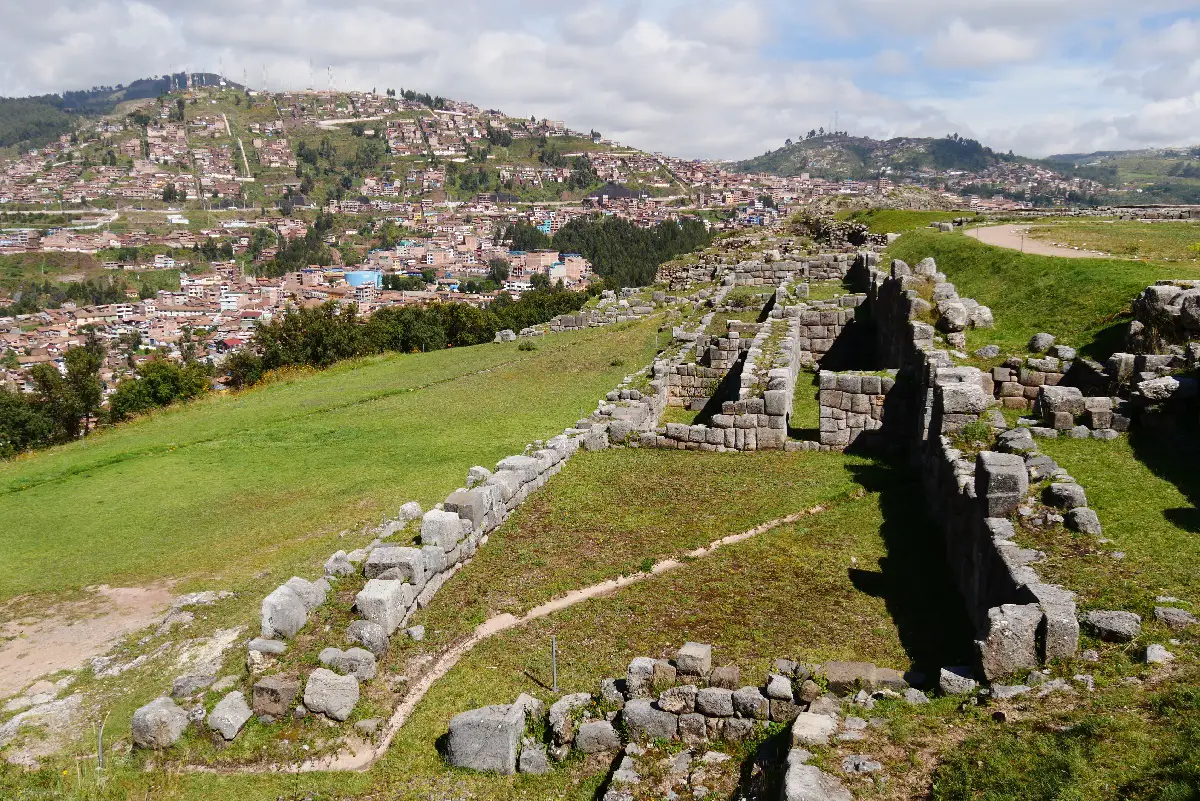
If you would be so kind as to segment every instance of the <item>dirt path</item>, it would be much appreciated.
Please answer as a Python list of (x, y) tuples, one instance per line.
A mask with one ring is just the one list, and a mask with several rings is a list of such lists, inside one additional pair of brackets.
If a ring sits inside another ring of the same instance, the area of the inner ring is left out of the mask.
[(1030, 225), (1009, 225), (985, 226), (971, 229), (966, 232), (968, 236), (986, 244), (1017, 250), (1030, 254), (1074, 258), (1107, 258), (1108, 256), (1094, 252), (1058, 246), (1037, 240), (1028, 235)]
[(825, 511), (828, 506), (819, 504), (803, 511), (769, 521), (746, 531), (719, 539), (710, 544), (654, 564), (649, 571), (625, 575), (576, 590), (532, 608), (519, 617), (506, 613), (491, 618), (478, 626), (472, 634), (444, 651), (410, 688), (408, 693), (387, 722), (382, 738), (377, 746), (365, 743), (355, 750), (344, 750), (333, 756), (310, 760), (298, 765), (274, 765), (248, 768), (230, 773), (341, 771), (365, 771), (383, 756), (416, 707), (438, 680), (442, 678), (477, 645), (491, 637), (510, 629), (683, 566), (688, 560), (706, 558), (722, 547), (744, 541)]
[(58, 671), (82, 667), (91, 658), (105, 654), (123, 635), (150, 625), (157, 620), (171, 603), (172, 595), (167, 585), (141, 588), (112, 588), (102, 585), (95, 588), (93, 597), (86, 600), (59, 603), (36, 615), (28, 614), (0, 623), (0, 698), (15, 694), (38, 677)]

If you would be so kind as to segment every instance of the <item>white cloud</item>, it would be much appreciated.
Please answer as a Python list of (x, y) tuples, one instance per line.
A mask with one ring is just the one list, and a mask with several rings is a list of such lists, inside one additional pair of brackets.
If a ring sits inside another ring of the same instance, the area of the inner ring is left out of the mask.
[[(5, 7), (0, 43), (0, 94), (26, 94), (114, 84), (178, 69), (223, 71), (261, 86), (264, 67), (273, 88), (323, 86), (331, 64), (337, 88), (412, 88), (523, 114), (563, 119), (577, 129), (593, 128), (633, 145), (690, 157), (746, 157), (830, 123), (837, 111), (842, 129), (875, 136), (940, 135), (956, 130), (999, 148), (1039, 155), (1055, 150), (1162, 144), (1199, 139), (1200, 19), (1193, 0), (1141, 0), (1133, 10), (1127, 0), (804, 0), (589, 0), (565, 4), (548, 0), (206, 0), (0, 0)], [(1189, 10), (1175, 22), (1149, 25), (1151, 16)]]
[(995, 28), (973, 28), (961, 19), (955, 19), (936, 36), (925, 55), (928, 63), (934, 66), (951, 69), (979, 69), (1029, 60), (1036, 54), (1036, 40)]

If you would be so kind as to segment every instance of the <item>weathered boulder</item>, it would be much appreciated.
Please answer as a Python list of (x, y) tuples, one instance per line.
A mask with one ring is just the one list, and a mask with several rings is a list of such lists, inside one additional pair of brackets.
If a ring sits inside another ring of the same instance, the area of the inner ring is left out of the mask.
[(1048, 333), (1036, 333), (1030, 340), (1027, 347), (1030, 352), (1037, 353), (1046, 353), (1055, 343), (1055, 337)]
[(261, 633), (263, 638), (272, 638), (277, 637), (292, 638), (306, 623), (308, 610), (304, 601), (291, 587), (284, 585), (275, 589), (263, 600), (261, 608)]
[(342, 721), (346, 720), (352, 712), (359, 699), (359, 682), (354, 676), (341, 676), (326, 668), (317, 668), (310, 674), (304, 690), (303, 702), (307, 710), (317, 713), (322, 713), (335, 720)]
[(592, 702), (592, 696), (586, 692), (566, 695), (558, 699), (550, 706), (548, 720), (554, 744), (558, 746), (569, 745), (574, 741), (576, 727), (575, 710), (584, 708)]
[(675, 714), (689, 713), (695, 711), (698, 688), (693, 685), (681, 685), (666, 690), (659, 696), (658, 703), (659, 707), (665, 711)]
[(278, 676), (271, 676), (259, 680), (253, 687), (253, 712), (258, 715), (266, 715), (276, 718), (281, 718), (285, 716), (299, 691), (299, 680)]
[(708, 676), (712, 668), (712, 646), (708, 644), (686, 642), (679, 650), (676, 655), (675, 664), (679, 672), (686, 675), (701, 676)]
[(589, 721), (580, 725), (575, 737), (575, 749), (587, 754), (619, 750), (622, 741), (611, 723), (607, 721)]
[(173, 680), (170, 694), (171, 698), (177, 700), (198, 694), (216, 681), (216, 676), (211, 674), (190, 674), (178, 677)]
[(828, 745), (830, 739), (837, 729), (837, 721), (832, 717), (826, 715), (809, 712), (800, 712), (792, 723), (792, 746), (813, 745)]
[(769, 703), (757, 687), (743, 687), (733, 693), (732, 698), (735, 713), (740, 717), (761, 720), (766, 720), (769, 716)]
[(791, 680), (786, 676), (779, 674), (769, 674), (766, 688), (766, 695), (770, 698), (782, 700), (792, 700), (793, 696), (793, 690)]
[(807, 764), (800, 760), (793, 760), (789, 755), (788, 766), (784, 779), (782, 801), (853, 801), (853, 796), (837, 778), (825, 773), (815, 766)]
[(369, 579), (377, 578), (392, 570), (399, 579), (410, 583), (417, 589), (424, 586), (426, 579), (424, 558), (420, 548), (394, 546), (379, 546), (372, 551), (364, 566), (364, 576)]
[(732, 697), (733, 693), (729, 689), (707, 687), (699, 690), (696, 697), (696, 711), (707, 717), (731, 717), (735, 714)]
[(649, 657), (637, 657), (632, 660), (627, 669), (626, 680), (626, 691), (631, 698), (644, 698), (649, 697), (651, 690), (651, 683), (657, 660)]
[(420, 519), (423, 513), (421, 506), (417, 501), (410, 501), (403, 504), (398, 511), (398, 520), (402, 525), (414, 520)]
[(164, 749), (173, 746), (182, 736), (188, 724), (188, 713), (166, 697), (159, 697), (136, 710), (132, 717), (131, 733), (134, 744), (138, 747), (149, 749)]
[(325, 602), (330, 585), (322, 578), (313, 583), (302, 578), (294, 576), (283, 585), (289, 588), (300, 598), (304, 605), (306, 613), (319, 606)]
[(468, 530), (469, 523), (461, 519), (458, 514), (442, 510), (430, 510), (423, 515), (421, 530), (421, 544), (426, 545), (436, 545), (448, 553), (453, 550), (466, 534)]
[(523, 774), (538, 775), (544, 775), (550, 771), (550, 765), (546, 745), (526, 742), (521, 749), (518, 761), (518, 771)]
[(364, 648), (354, 647), (344, 650), (333, 647), (327, 647), (321, 651), (318, 658), (321, 664), (343, 675), (351, 675), (360, 681), (366, 681), (374, 678), (376, 674), (376, 662), (374, 654)]
[(678, 725), (678, 717), (653, 706), (650, 701), (643, 699), (635, 699), (629, 701), (622, 710), (621, 714), (630, 735), (633, 739), (660, 739), (671, 740), (676, 736)]
[(1185, 610), (1175, 607), (1155, 606), (1154, 611), (1155, 618), (1176, 632), (1185, 630), (1198, 622), (1196, 616)]
[(1084, 623), (1097, 636), (1104, 640), (1114, 642), (1128, 642), (1137, 638), (1141, 631), (1141, 619), (1139, 615), (1131, 612), (1116, 610), (1096, 610), (1087, 613), (1084, 618)]
[(943, 695), (963, 695), (971, 693), (979, 686), (974, 679), (970, 668), (964, 667), (949, 667), (940, 669), (939, 682), (939, 689)]
[(1013, 512), (1024, 500), (1029, 488), (1028, 473), (1024, 459), (1019, 454), (984, 451), (978, 454), (976, 459), (975, 482), (976, 494), (985, 508), (985, 516), (995, 518), (1004, 518)]
[(976, 643), (983, 675), (990, 681), (1022, 669), (1036, 668), (1039, 664), (1037, 645), (1037, 633), (1043, 617), (1041, 610), (1036, 604), (1006, 604), (988, 609), (988, 623), (987, 636)]
[(378, 579), (370, 579), (355, 598), (355, 606), (362, 617), (381, 626), (388, 636), (395, 631), (403, 620), (407, 609), (413, 602), (412, 586), (408, 583)]
[(525, 729), (526, 720), (524, 708), (515, 705), (494, 705), (467, 711), (456, 715), (450, 722), (447, 755), (451, 764), (456, 767), (510, 775), (516, 773), (519, 744)]
[(713, 687), (718, 687), (733, 690), (737, 689), (740, 683), (740, 669), (736, 666), (731, 665), (727, 666), (714, 667), (709, 677), (709, 685)]
[(1077, 507), (1069, 510), (1065, 517), (1067, 527), (1082, 534), (1097, 535), (1102, 534), (1102, 527), (1097, 514), (1093, 509), (1082, 507)]
[(343, 549), (336, 552), (325, 562), (324, 569), (325, 574), (329, 576), (342, 577), (354, 575), (357, 572), (355, 567), (348, 558), (348, 555)]
[(209, 728), (220, 733), (225, 740), (233, 740), (246, 721), (252, 717), (253, 713), (246, 701), (242, 692), (234, 691), (227, 695), (218, 703), (207, 717), (206, 724)]
[(1049, 485), (1043, 493), (1043, 499), (1048, 505), (1067, 510), (1087, 506), (1086, 495), (1082, 487), (1077, 484), (1064, 482), (1056, 482)]
[(367, 620), (355, 620), (347, 626), (346, 637), (348, 641), (364, 648), (372, 653), (377, 657), (381, 657), (387, 653), (390, 643), (389, 635), (380, 624)]

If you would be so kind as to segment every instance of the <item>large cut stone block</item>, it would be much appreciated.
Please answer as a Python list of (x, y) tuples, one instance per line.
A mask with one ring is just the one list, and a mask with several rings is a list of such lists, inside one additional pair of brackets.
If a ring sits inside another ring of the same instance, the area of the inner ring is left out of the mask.
[(1037, 633), (1043, 617), (1041, 609), (1035, 604), (1020, 605), (1005, 604), (988, 610), (988, 624), (987, 637), (976, 643), (984, 677), (989, 681), (1020, 671), (1038, 667)]
[(261, 606), (261, 632), (263, 637), (269, 639), (279, 637), (292, 638), (305, 624), (308, 610), (302, 598), (291, 588), (285, 585), (277, 588), (264, 599)]
[(516, 773), (519, 744), (525, 729), (525, 708), (515, 705), (494, 705), (460, 713), (451, 720), (449, 727), (448, 757), (451, 764), (457, 767), (509, 775)]
[(1029, 488), (1027, 467), (1021, 455), (984, 451), (979, 453), (976, 460), (975, 483), (976, 495), (985, 506), (985, 516), (991, 518), (1004, 518), (1013, 512), (1025, 498)]
[(406, 611), (413, 601), (412, 586), (405, 582), (373, 579), (367, 582), (363, 589), (356, 595), (355, 606), (362, 617), (381, 626), (387, 635), (392, 634), (402, 621)]

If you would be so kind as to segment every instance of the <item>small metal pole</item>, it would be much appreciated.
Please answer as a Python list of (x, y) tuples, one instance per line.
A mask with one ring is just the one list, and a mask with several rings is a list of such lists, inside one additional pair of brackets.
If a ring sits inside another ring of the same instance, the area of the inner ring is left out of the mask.
[(552, 635), (552, 668), (553, 684), (552, 691), (556, 693), (558, 692), (557, 679), (557, 649), (556, 636)]

